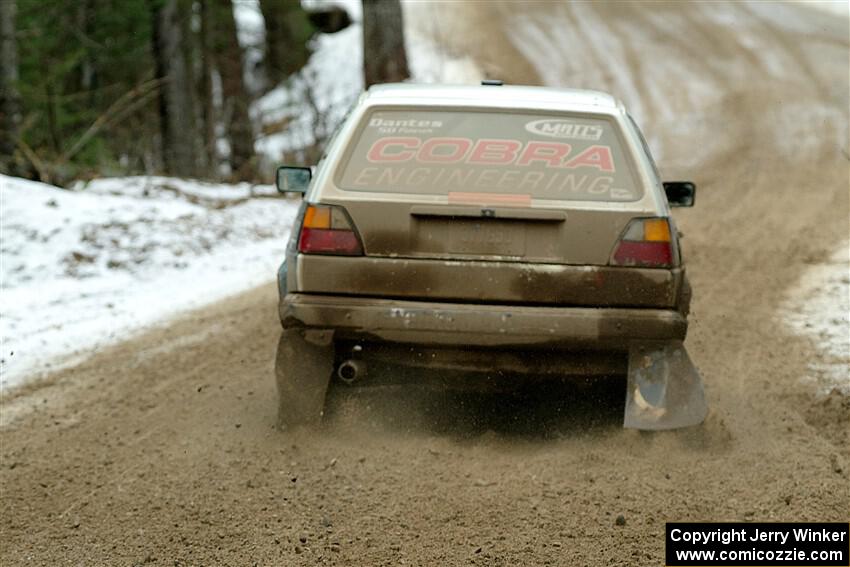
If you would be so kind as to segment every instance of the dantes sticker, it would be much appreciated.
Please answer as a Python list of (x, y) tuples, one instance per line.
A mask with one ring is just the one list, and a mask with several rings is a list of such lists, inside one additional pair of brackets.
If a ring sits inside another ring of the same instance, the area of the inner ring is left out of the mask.
[(529, 132), (553, 138), (596, 141), (600, 140), (603, 133), (603, 127), (598, 125), (577, 124), (568, 120), (560, 119), (544, 119), (530, 122), (525, 125), (525, 129)]
[(419, 134), (417, 135), (431, 134), (443, 127), (443, 121), (439, 120), (433, 120), (412, 118), (404, 119), (389, 119), (378, 117), (372, 117), (368, 124), (369, 128), (374, 128), (380, 133), (385, 135), (394, 134)]
[(428, 128), (439, 128), (443, 126), (442, 121), (435, 120), (413, 119), (392, 119), (372, 118), (369, 122), (369, 127), (405, 127)]

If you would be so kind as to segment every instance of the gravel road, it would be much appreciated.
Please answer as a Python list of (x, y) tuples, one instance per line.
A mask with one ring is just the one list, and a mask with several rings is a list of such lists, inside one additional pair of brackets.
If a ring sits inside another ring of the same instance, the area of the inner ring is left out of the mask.
[(761, 7), (742, 3), (529, 5), (470, 3), (445, 6), (441, 12), (456, 48), (471, 52), (485, 70), (508, 79), (608, 89), (627, 99), (637, 96), (643, 127), (663, 149), (661, 168), (668, 177), (686, 176), (700, 185), (695, 209), (677, 212), (695, 293), (688, 349), (704, 376), (712, 411), (704, 427), (682, 432), (648, 434), (620, 429), (617, 402), (580, 391), (561, 401), (547, 390), (516, 399), (468, 394), (421, 395), (389, 391), (336, 402), (335, 413), (321, 432), (277, 432), (272, 360), (279, 329), (272, 283), (106, 349), (80, 365), (3, 395), (0, 433), (1, 565), (390, 565), (662, 565), (665, 521), (847, 521), (850, 501), (850, 400), (836, 393), (823, 399), (801, 380), (810, 364), (825, 356), (814, 342), (786, 333), (776, 309), (807, 266), (825, 259), (848, 234), (848, 21), (789, 4)]

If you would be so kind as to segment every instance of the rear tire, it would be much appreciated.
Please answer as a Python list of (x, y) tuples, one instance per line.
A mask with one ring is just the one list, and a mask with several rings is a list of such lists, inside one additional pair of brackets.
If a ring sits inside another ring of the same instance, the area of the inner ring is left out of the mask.
[(324, 411), (326, 394), (333, 369), (334, 357), (334, 350), (330, 331), (308, 331), (284, 328), (278, 345), (275, 368), (279, 401), (278, 418), (278, 428), (285, 429), (304, 425), (308, 426), (320, 424)]

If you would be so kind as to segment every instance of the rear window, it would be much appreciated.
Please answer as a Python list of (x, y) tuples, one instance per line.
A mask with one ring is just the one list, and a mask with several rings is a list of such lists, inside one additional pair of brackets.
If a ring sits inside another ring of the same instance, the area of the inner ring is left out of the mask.
[(468, 111), (439, 111), (411, 109), (373, 110), (359, 125), (353, 147), (336, 178), (337, 185), (343, 190), (444, 195), (460, 198), (487, 195), (519, 204), (535, 199), (601, 201), (635, 201), (643, 195), (631, 172), (614, 123), (602, 118), (557, 114), (550, 115)]

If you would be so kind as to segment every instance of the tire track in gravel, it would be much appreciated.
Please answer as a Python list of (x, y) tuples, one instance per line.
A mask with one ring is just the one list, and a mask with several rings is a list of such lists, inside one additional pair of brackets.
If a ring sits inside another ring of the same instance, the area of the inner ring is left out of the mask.
[(779, 28), (775, 23), (771, 23), (748, 4), (742, 2), (741, 9), (749, 12), (753, 21), (764, 30), (761, 36), (774, 39), (779, 45), (776, 51), (780, 51), (787, 55), (799, 69), (803, 71), (808, 80), (809, 85), (814, 86), (819, 96), (818, 98), (828, 100), (832, 96), (829, 89), (800, 45), (797, 39), (792, 39)]

